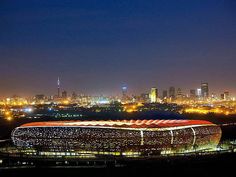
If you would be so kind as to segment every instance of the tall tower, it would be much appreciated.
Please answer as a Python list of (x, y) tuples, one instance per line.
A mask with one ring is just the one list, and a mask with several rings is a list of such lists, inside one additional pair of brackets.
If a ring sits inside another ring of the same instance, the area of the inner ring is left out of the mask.
[(201, 88), (198, 88), (197, 91), (197, 97), (200, 98), (202, 94), (202, 92)]
[(169, 89), (169, 96), (171, 99), (175, 99), (176, 96), (175, 91), (175, 87), (171, 86)]
[(208, 83), (201, 83), (201, 89), (202, 93), (201, 93), (203, 98), (208, 98), (209, 96), (209, 90)]
[(150, 99), (151, 103), (156, 103), (158, 98), (158, 91), (156, 87), (152, 87), (151, 90), (150, 95)]
[(58, 76), (57, 84), (57, 88), (58, 94), (57, 95), (59, 99), (60, 96), (60, 78)]
[(127, 86), (122, 86), (122, 97), (124, 100), (127, 96), (127, 88), (128, 90)]

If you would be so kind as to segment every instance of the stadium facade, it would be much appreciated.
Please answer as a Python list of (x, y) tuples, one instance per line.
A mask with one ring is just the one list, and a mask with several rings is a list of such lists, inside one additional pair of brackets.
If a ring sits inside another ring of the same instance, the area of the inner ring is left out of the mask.
[(132, 152), (141, 154), (154, 153), (154, 154), (169, 151), (175, 152), (182, 151), (189, 151), (216, 148), (221, 138), (221, 128), (211, 122), (199, 120), (118, 120), (116, 121), (110, 120), (108, 121), (62, 121), (34, 122), (25, 124), (13, 130), (12, 137), (13, 142), (17, 147), (22, 149), (33, 148), (39, 151), (50, 152), (97, 152), (98, 154), (103, 152), (118, 153), (116, 154)]

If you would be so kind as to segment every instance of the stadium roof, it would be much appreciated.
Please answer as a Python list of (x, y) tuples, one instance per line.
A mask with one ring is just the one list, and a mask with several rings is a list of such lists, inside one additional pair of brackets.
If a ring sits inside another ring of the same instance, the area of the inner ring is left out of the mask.
[(100, 120), (98, 121), (55, 121), (39, 122), (35, 122), (24, 124), (20, 127), (69, 127), (67, 126), (89, 127), (93, 126), (98, 127), (108, 127), (127, 128), (163, 128), (174, 127), (189, 126), (214, 125), (214, 124), (208, 121), (200, 120), (109, 120), (103, 121), (105, 120)]

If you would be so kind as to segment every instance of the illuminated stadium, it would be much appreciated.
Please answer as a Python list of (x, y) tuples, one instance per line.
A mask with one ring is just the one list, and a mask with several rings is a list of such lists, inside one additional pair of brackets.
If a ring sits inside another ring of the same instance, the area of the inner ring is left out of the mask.
[(117, 155), (127, 153), (150, 154), (148, 153), (160, 154), (164, 151), (169, 151), (173, 152), (182, 151), (186, 152), (214, 148), (218, 145), (221, 137), (221, 131), (220, 127), (208, 121), (194, 120), (115, 120), (117, 121), (110, 120), (108, 121), (62, 121), (36, 122), (28, 123), (16, 128), (12, 133), (12, 139), (14, 144), (20, 149), (32, 148), (44, 152), (91, 152), (99, 154), (105, 153)]

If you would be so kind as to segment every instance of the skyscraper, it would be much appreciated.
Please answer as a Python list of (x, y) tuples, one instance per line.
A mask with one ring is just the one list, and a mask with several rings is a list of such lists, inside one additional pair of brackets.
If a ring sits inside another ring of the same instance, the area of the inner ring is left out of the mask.
[(169, 96), (171, 99), (175, 99), (175, 95), (176, 97), (175, 92), (175, 86), (174, 88), (173, 86), (169, 88)]
[(197, 97), (199, 97), (200, 98), (202, 94), (202, 92), (201, 88), (198, 88), (197, 91)]
[(152, 87), (151, 90), (150, 95), (150, 99), (151, 103), (156, 103), (157, 101), (158, 95), (158, 91), (156, 87)]
[(230, 100), (229, 91), (225, 91), (224, 94), (224, 100), (229, 101)]
[(222, 100), (226, 99), (225, 98), (225, 95), (224, 94), (220, 94), (221, 101)]
[(59, 99), (60, 96), (60, 78), (58, 76), (57, 85), (58, 92), (57, 95)]
[(65, 91), (62, 92), (62, 97), (63, 99), (67, 99), (67, 92)]
[(194, 99), (195, 97), (196, 99), (196, 90), (195, 89), (191, 89), (190, 92), (190, 98)]
[(209, 90), (208, 83), (201, 83), (201, 93), (203, 98), (208, 98), (209, 96)]
[(127, 94), (127, 86), (123, 86), (122, 89), (122, 96), (126, 96)]
[(168, 94), (167, 91), (168, 90), (163, 90), (163, 96), (162, 94), (163, 99), (167, 98), (168, 95), (166, 94)]
[(127, 96), (128, 98), (127, 93), (127, 86), (122, 86), (122, 99), (123, 101), (127, 101)]

